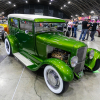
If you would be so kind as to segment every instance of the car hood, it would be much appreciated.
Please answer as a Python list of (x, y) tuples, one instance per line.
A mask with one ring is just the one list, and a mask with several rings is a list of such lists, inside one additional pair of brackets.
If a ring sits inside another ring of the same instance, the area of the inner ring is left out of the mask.
[(61, 34), (57, 33), (47, 32), (49, 33), (43, 33), (39, 34), (36, 36), (36, 40), (42, 43), (44, 43), (51, 46), (64, 50), (69, 51), (67, 52), (72, 52), (72, 51), (75, 45), (75, 49), (82, 47), (85, 47), (87, 45), (85, 43), (78, 41), (75, 40), (65, 36)]

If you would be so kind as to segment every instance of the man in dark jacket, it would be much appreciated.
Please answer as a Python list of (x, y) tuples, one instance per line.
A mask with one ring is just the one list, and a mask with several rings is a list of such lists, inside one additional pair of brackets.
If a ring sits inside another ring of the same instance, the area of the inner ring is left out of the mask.
[(92, 22), (91, 24), (90, 19), (88, 19), (88, 24), (91, 25), (87, 27), (87, 34), (86, 32), (87, 36), (86, 40), (88, 40), (89, 34), (89, 32), (91, 28)]
[[(80, 41), (82, 37), (82, 42), (83, 41), (85, 41), (85, 37), (87, 32), (87, 29), (89, 25), (88, 24), (87, 19), (85, 19), (82, 23), (82, 31), (79, 39)], [(83, 39), (82, 36), (82, 34), (83, 35)]]
[(97, 22), (97, 21), (96, 19), (92, 25), (92, 28), (90, 36), (91, 37), (91, 41), (95, 40), (94, 39), (94, 36), (96, 32)]

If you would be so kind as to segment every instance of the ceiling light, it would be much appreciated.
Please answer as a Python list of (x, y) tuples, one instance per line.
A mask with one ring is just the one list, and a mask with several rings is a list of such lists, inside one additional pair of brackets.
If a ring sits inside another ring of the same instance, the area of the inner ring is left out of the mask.
[(79, 16), (77, 14), (74, 16)]
[(1, 13), (4, 14), (4, 12)]
[(16, 7), (15, 3), (13, 6)]
[(81, 14), (84, 15), (84, 13)]
[(63, 7), (59, 8), (62, 9), (62, 8)]
[(72, 14), (71, 17), (73, 17)]
[(63, 6), (66, 7), (66, 5)]
[(94, 13), (94, 11), (92, 11), (89, 13)]
[(28, 1), (25, 2), (28, 3)]
[(37, 1), (40, 2), (40, 0)]
[(49, 4), (51, 5), (51, 1)]
[(10, 1), (7, 3), (11, 4), (11, 1)]
[(68, 1), (68, 5), (69, 4), (72, 2)]
[(54, 0), (50, 0), (52, 1)]

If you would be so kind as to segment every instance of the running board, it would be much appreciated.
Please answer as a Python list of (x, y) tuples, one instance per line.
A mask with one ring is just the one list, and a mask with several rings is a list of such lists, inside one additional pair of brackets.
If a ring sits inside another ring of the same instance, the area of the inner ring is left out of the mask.
[(29, 66), (34, 64), (28, 59), (18, 52), (13, 54), (15, 57), (16, 58), (26, 66)]

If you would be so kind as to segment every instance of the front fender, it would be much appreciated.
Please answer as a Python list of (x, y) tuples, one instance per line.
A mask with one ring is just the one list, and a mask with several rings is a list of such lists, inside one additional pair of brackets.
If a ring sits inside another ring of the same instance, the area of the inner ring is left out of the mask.
[[(100, 59), (100, 51), (96, 50), (97, 49), (88, 48), (87, 53), (85, 64), (85, 65), (91, 69), (91, 71), (94, 67), (97, 59)], [(89, 59), (89, 54), (91, 50), (94, 50), (94, 58), (93, 59)]]
[(48, 59), (42, 62), (42, 65), (46, 64), (50, 65), (56, 69), (60, 75), (63, 80), (68, 82), (73, 80), (74, 76), (72, 69), (64, 62), (59, 59), (55, 58), (52, 58)]
[(5, 37), (9, 40), (11, 47), (12, 53), (14, 53), (18, 52), (18, 45), (19, 43), (17, 39), (14, 35), (8, 35)]

